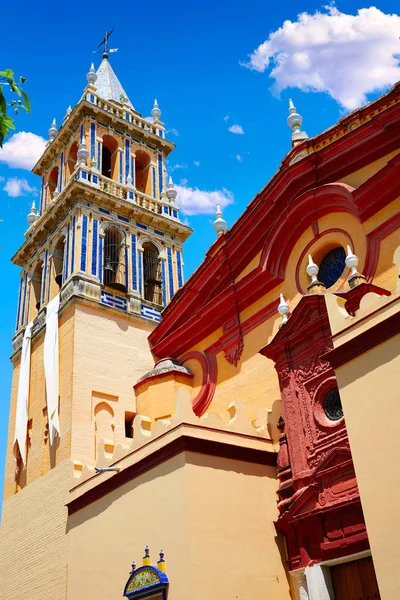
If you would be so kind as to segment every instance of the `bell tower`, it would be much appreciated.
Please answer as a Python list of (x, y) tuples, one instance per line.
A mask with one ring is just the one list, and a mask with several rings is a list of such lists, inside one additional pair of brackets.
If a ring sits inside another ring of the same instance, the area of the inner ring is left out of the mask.
[[(155, 99), (150, 118), (143, 118), (134, 107), (111, 66), (106, 51), (97, 71), (91, 66), (82, 98), (74, 108), (69, 107), (59, 129), (54, 120), (49, 130), (49, 143), (32, 171), (41, 178), (40, 207), (32, 206), (24, 242), (12, 260), (22, 269), (12, 359), (14, 367), (6, 467), (3, 521), (3, 535), (28, 535), (23, 526), (31, 506), (38, 511), (31, 524), (29, 536), (44, 535), (60, 546), (59, 574), (64, 572), (62, 530), (66, 522), (65, 503), (71, 471), (78, 475), (83, 464), (95, 464), (98, 438), (107, 438), (108, 450), (132, 437), (132, 424), (136, 409), (133, 384), (154, 365), (147, 338), (161, 317), (162, 310), (183, 284), (183, 244), (192, 231), (180, 221), (174, 185), (171, 178), (167, 184), (165, 159), (176, 146), (166, 139), (159, 106)], [(41, 521), (38, 493), (48, 500), (46, 524)], [(52, 581), (55, 564), (42, 575)], [(18, 544), (3, 544), (19, 553)], [(18, 558), (27, 565), (29, 561), (21, 552)]]

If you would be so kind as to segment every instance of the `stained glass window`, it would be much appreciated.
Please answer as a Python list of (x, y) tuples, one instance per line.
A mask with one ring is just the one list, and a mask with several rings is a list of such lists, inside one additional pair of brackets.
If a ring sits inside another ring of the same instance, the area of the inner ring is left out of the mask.
[(337, 247), (327, 253), (320, 264), (318, 275), (318, 279), (324, 284), (326, 288), (330, 288), (341, 276), (345, 268), (345, 262), (346, 254), (344, 248), (340, 247)]
[(325, 399), (323, 408), (326, 415), (331, 421), (335, 421), (340, 420), (343, 416), (343, 411), (340, 397), (338, 389), (334, 388), (328, 393)]

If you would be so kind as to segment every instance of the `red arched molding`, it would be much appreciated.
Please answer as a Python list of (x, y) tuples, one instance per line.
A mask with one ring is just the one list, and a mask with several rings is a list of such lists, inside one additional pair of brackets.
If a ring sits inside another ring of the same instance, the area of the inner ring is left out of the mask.
[[(296, 268), (295, 275), (296, 285), (299, 292), (304, 295), (308, 292), (303, 289), (300, 283), (300, 268), (305, 255), (307, 254), (314, 243), (318, 240), (327, 235), (331, 233), (339, 233), (347, 237), (351, 248), (354, 248), (354, 243), (352, 238), (347, 232), (342, 229), (338, 228), (331, 228), (319, 233), (309, 242), (303, 250), (297, 263)], [(343, 288), (341, 285), (339, 289)]]
[(348, 212), (360, 220), (357, 208), (354, 203), (352, 194), (353, 188), (345, 184), (333, 183), (318, 187), (308, 191), (293, 200), (281, 217), (273, 235), (268, 237), (260, 258), (260, 265), (263, 271), (266, 271), (284, 280), (287, 263), (292, 249), (304, 231), (310, 226), (314, 226), (314, 230), (318, 233), (318, 220), (325, 215), (336, 212)]
[(207, 409), (210, 404), (215, 392), (217, 373), (217, 367), (215, 354), (197, 351), (189, 351), (179, 359), (182, 365), (183, 363), (191, 359), (196, 360), (200, 363), (203, 373), (203, 377), (201, 389), (198, 395), (193, 400), (193, 410), (197, 416), (201, 416)]

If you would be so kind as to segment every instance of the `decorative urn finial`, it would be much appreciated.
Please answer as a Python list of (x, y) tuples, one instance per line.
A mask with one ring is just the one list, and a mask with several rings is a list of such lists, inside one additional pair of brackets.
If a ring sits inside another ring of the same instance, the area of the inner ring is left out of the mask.
[(37, 210), (35, 204), (35, 203), (33, 200), (30, 211), (27, 216), (27, 220), (30, 228), (37, 220), (39, 217), (38, 213), (37, 215)]
[(216, 217), (215, 221), (213, 223), (213, 227), (216, 232), (218, 236), (224, 234), (227, 229), (227, 222), (223, 219), (222, 215), (221, 206), (220, 204), (217, 204)]
[(319, 271), (319, 267), (313, 260), (311, 254), (308, 255), (308, 264), (306, 268), (307, 274), (311, 277), (311, 281), (306, 290), (310, 293), (322, 293), (326, 291), (325, 285), (318, 280), (317, 276)]
[(299, 113), (297, 113), (296, 108), (293, 103), (292, 99), (289, 99), (289, 115), (287, 119), (287, 123), (292, 130), (292, 144), (294, 145), (308, 138), (306, 132), (300, 130), (302, 123), (303, 119)]
[(354, 288), (357, 285), (366, 281), (366, 279), (364, 275), (358, 272), (357, 268), (359, 260), (357, 256), (352, 252), (351, 247), (347, 244), (347, 253), (345, 261), (346, 266), (350, 269), (350, 274), (348, 278), (348, 281), (350, 288)]
[(177, 191), (175, 188), (172, 178), (172, 176), (169, 177), (169, 179), (166, 194), (169, 200), (173, 202), (174, 202), (177, 196)]
[(165, 573), (166, 571), (166, 565), (164, 557), (164, 553), (163, 550), (160, 550), (159, 556), (159, 560), (157, 564), (157, 566), (161, 572)]
[(82, 166), (86, 165), (86, 162), (89, 156), (89, 153), (87, 149), (85, 139), (84, 141), (84, 137), (81, 142), (77, 153), (78, 163)]
[(154, 102), (153, 108), (151, 112), (152, 116), (153, 117), (155, 121), (157, 121), (159, 120), (161, 115), (161, 111), (158, 105), (157, 99), (155, 99)]
[(143, 558), (143, 566), (149, 566), (150, 564), (150, 560), (149, 547), (150, 546), (146, 545), (145, 550), (145, 554)]
[(92, 63), (89, 71), (86, 76), (87, 80), (90, 85), (94, 85), (96, 83), (97, 79), (97, 75), (95, 71), (94, 64), (95, 63)]
[(72, 109), (70, 105), (69, 105), (66, 111), (66, 113), (64, 117), (64, 123), (68, 118), (69, 120), (70, 115), (72, 111)]
[(284, 294), (280, 294), (280, 302), (278, 306), (278, 313), (281, 315), (282, 319), (281, 326), (287, 323), (288, 320), (289, 306), (286, 300), (283, 295)]
[(51, 140), (52, 140), (56, 137), (58, 130), (56, 124), (56, 119), (54, 118), (50, 128), (49, 128), (48, 132), (50, 139)]

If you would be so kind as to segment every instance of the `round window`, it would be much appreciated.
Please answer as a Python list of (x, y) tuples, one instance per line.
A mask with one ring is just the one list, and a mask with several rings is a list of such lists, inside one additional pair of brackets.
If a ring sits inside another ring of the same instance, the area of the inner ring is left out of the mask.
[(343, 416), (343, 411), (338, 388), (333, 388), (326, 396), (324, 402), (323, 407), (325, 414), (329, 420), (334, 421), (340, 420)]
[(320, 264), (318, 275), (318, 279), (328, 288), (335, 284), (342, 274), (345, 268), (346, 253), (343, 247), (337, 247), (327, 253)]

